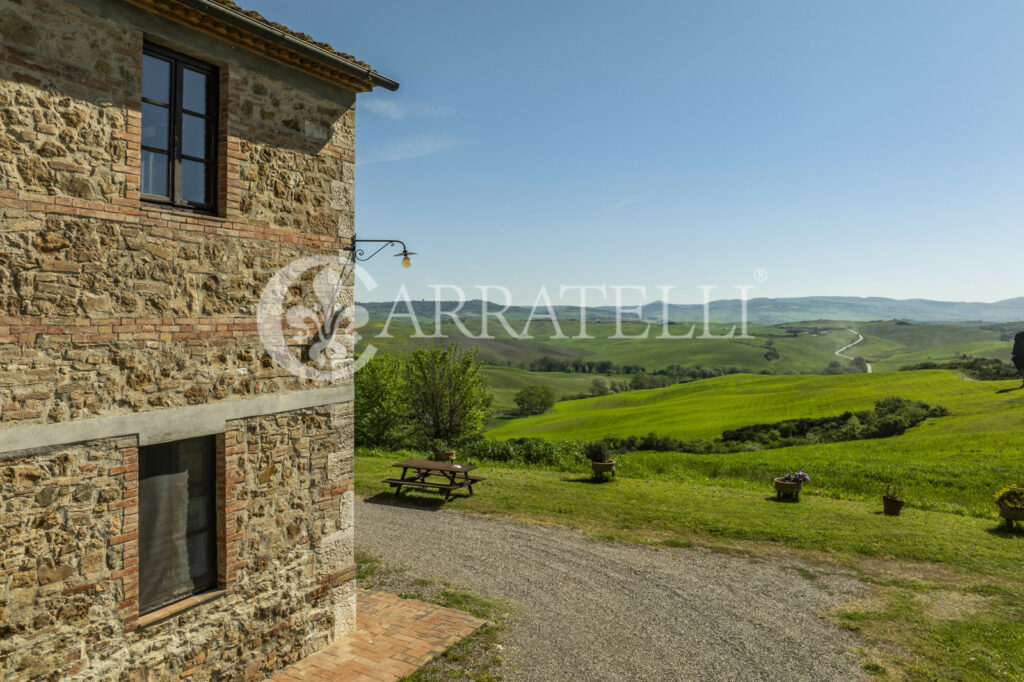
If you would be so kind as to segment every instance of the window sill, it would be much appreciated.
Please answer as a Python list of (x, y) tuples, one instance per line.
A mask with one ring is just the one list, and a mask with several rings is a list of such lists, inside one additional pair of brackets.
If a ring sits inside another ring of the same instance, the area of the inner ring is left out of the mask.
[(142, 210), (157, 211), (167, 211), (195, 217), (217, 219), (223, 219), (216, 208), (205, 208), (193, 206), (182, 205), (169, 202), (159, 201), (143, 197), (140, 200), (140, 207)]
[(139, 629), (156, 624), (203, 604), (219, 599), (227, 594), (227, 590), (222, 588), (215, 589), (195, 595), (148, 613), (139, 617), (136, 624)]

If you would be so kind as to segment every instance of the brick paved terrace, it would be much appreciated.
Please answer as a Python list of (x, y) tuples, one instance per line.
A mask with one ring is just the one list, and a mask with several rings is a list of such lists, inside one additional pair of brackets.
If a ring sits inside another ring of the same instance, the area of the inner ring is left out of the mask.
[(479, 629), (486, 621), (461, 612), (414, 599), (405, 599), (389, 593), (357, 590), (357, 630), (348, 636), (276, 674), (272, 679), (276, 682), (323, 681), (387, 682), (412, 673), (454, 644)]

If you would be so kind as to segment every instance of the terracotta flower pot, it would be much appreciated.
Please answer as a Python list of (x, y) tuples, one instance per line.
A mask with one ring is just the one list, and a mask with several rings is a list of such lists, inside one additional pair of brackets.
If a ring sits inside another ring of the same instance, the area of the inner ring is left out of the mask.
[(1000, 516), (1005, 520), (1007, 525), (1012, 528), (1017, 521), (1024, 521), (1024, 508), (1000, 506)]
[(905, 500), (893, 497), (883, 496), (883, 510), (885, 515), (894, 516), (899, 516), (902, 508), (905, 504)]
[(783, 480), (783, 477), (774, 478), (774, 483), (778, 498), (787, 497), (791, 497), (798, 500), (802, 486), (802, 482), (791, 482)]
[(610, 472), (614, 476), (616, 469), (616, 460), (610, 460), (606, 462), (591, 462), (592, 469), (595, 474), (607, 473)]
[(450, 462), (455, 460), (456, 458), (457, 451), (453, 450), (446, 450), (433, 453), (433, 461), (446, 461)]

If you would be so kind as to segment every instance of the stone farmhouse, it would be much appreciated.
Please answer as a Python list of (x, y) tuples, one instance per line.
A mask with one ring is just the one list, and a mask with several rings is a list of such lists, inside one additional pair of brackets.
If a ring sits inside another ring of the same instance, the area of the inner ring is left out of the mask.
[[(399, 85), (360, 61), (224, 0), (1, 0), (0, 5), (0, 638), (0, 680), (262, 679), (354, 629), (352, 382), (302, 377), (281, 367), (264, 349), (255, 317), (262, 290), (280, 268), (300, 258), (352, 250), (355, 94)], [(310, 295), (298, 284), (287, 295), (300, 303)], [(344, 279), (339, 299), (351, 301), (351, 279)]]

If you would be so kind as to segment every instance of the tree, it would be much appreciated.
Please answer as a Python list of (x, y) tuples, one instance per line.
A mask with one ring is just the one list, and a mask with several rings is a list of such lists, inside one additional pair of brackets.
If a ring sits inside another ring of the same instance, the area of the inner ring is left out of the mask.
[(590, 391), (593, 396), (600, 396), (607, 395), (610, 390), (607, 381), (600, 377), (592, 379)]
[(1020, 331), (1014, 335), (1011, 359), (1014, 366), (1024, 379), (1024, 331)]
[(376, 354), (355, 374), (354, 383), (355, 396), (354, 405), (354, 432), (356, 444), (362, 446), (373, 446), (396, 447), (402, 439), (407, 409), (405, 397), (402, 358), (396, 355)]
[(407, 386), (408, 414), (412, 423), (413, 433), (423, 446), (439, 440), (453, 447), (479, 435), (490, 412), (491, 396), (481, 371), (482, 363), (477, 359), (478, 350), (464, 350), (457, 343), (449, 346), (420, 346), (406, 361), (404, 374)]
[(514, 400), (520, 411), (526, 414), (541, 414), (552, 408), (555, 402), (555, 396), (550, 388), (543, 386), (532, 385), (524, 388), (517, 393)]

